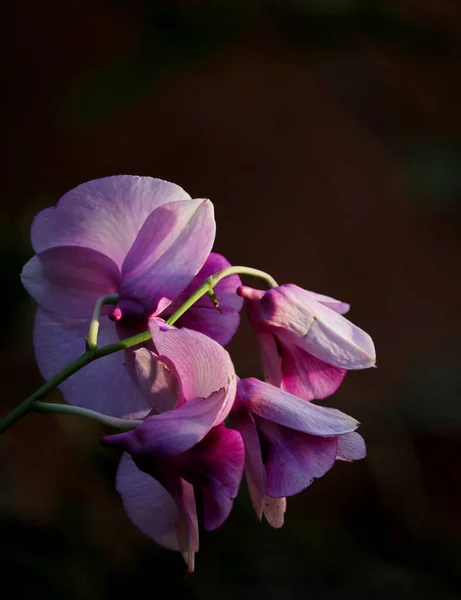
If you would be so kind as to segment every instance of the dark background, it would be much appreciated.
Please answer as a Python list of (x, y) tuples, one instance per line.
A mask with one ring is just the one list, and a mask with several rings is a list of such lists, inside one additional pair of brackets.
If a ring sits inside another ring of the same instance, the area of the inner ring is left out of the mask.
[[(2, 379), (1, 414), (13, 408), (42, 382), (34, 362), (31, 335), (35, 307), (20, 285), (19, 272), (32, 253), (28, 237), (32, 216), (71, 188), (92, 178), (124, 173), (155, 176), (179, 183), (194, 197), (209, 197), (215, 204), (218, 229), (216, 248), (233, 262), (267, 270), (280, 282), (290, 282), (352, 303), (351, 319), (374, 336), (379, 369), (349, 373), (339, 392), (325, 403), (358, 417), (369, 448), (366, 461), (339, 465), (305, 492), (289, 500), (285, 526), (278, 531), (256, 521), (244, 486), (230, 517), (220, 530), (202, 535), (196, 574), (187, 577), (180, 555), (160, 549), (129, 524), (113, 486), (118, 454), (98, 446), (104, 427), (72, 417), (28, 416), (0, 439), (0, 581), (2, 598), (207, 598), (414, 599), (452, 599), (461, 597), (461, 377), (460, 322), (461, 176), (461, 4), (455, 0), (345, 0), (213, 1), (83, 0), (72, 2), (19, 0), (2, 8), (2, 139), (6, 149), (0, 211), (1, 272), (3, 295), (1, 350)], [(246, 323), (229, 347), (240, 376), (261, 375), (257, 344)]]

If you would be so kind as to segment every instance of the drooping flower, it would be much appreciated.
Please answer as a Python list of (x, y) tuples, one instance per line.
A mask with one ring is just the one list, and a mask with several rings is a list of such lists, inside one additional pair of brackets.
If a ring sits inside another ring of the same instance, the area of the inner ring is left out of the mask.
[[(88, 182), (63, 195), (56, 207), (45, 209), (38, 214), (32, 225), (31, 238), (36, 255), (25, 266), (21, 277), (23, 284), (39, 305), (35, 322), (34, 345), (38, 364), (44, 378), (50, 378), (85, 351), (85, 341), (93, 309), (98, 298), (104, 295), (119, 293), (118, 306), (104, 308), (99, 334), (100, 344), (112, 343), (146, 329), (149, 318), (160, 315), (168, 316), (183, 296), (184, 290), (195, 290), (208, 275), (230, 265), (224, 257), (210, 252), (214, 241), (215, 227), (212, 203), (207, 200), (194, 200), (177, 185), (148, 177), (114, 176)], [(69, 403), (91, 408), (116, 417), (143, 408), (144, 398), (133, 377), (134, 351), (128, 350), (102, 358), (71, 377), (59, 387)], [(224, 345), (230, 340), (238, 326), (241, 301), (234, 292), (240, 283), (238, 276), (231, 276), (219, 283), (215, 290), (222, 312), (217, 311), (208, 297), (204, 297), (197, 306), (182, 317), (180, 325), (203, 331)]]
[(347, 370), (368, 368), (375, 364), (375, 351), (372, 339), (369, 335), (342, 316), (349, 310), (349, 305), (329, 297), (310, 292), (291, 284), (285, 284), (267, 291), (257, 290), (243, 285), (236, 292), (247, 300), (249, 320), (259, 339), (265, 377), (268, 382), (306, 400), (321, 399), (333, 394), (341, 383)]
[(365, 444), (362, 437), (355, 431), (359, 424), (355, 419), (337, 410), (319, 406), (301, 399), (268, 383), (251, 378), (238, 381), (236, 401), (231, 412), (232, 423), (242, 434), (245, 447), (245, 472), (252, 502), (258, 518), (264, 513), (269, 523), (275, 527), (282, 527), (287, 497), (297, 494), (331, 469), (337, 459), (351, 461), (365, 457)]
[(223, 423), (235, 399), (236, 375), (228, 353), (218, 344), (205, 335), (190, 330), (165, 328), (157, 319), (150, 322), (156, 354), (144, 348), (137, 351), (137, 369), (150, 410), (141, 425), (130, 432), (107, 436), (102, 442), (125, 449), (117, 474), (117, 487), (129, 517), (138, 528), (162, 546), (182, 552), (190, 571), (194, 569), (194, 556), (198, 549), (198, 529), (194, 490), (200, 494), (203, 502), (205, 530), (218, 528), (228, 516), (239, 487), (243, 469), (244, 453), (242, 438), (238, 432), (226, 428)]

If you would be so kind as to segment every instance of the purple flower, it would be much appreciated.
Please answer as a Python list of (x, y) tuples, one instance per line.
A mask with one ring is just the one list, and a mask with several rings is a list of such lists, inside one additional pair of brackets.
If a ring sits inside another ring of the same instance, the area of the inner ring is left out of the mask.
[[(215, 237), (215, 224), (212, 203), (207, 200), (192, 200), (186, 192), (174, 184), (147, 177), (115, 176), (88, 182), (72, 190), (63, 196), (56, 207), (45, 209), (37, 215), (32, 225), (31, 238), (36, 255), (25, 265), (22, 275), (23, 284), (39, 305), (35, 322), (34, 343), (37, 361), (43, 376), (49, 379), (85, 351), (85, 341), (94, 305), (100, 296), (119, 293), (119, 301), (116, 307), (104, 307), (99, 336), (101, 346), (147, 329), (148, 319), (154, 316), (168, 317), (188, 292), (194, 290), (212, 273), (230, 265), (225, 258), (210, 252)], [(71, 377), (59, 387), (69, 403), (94, 409), (116, 417), (144, 408), (144, 397), (133, 379), (134, 355), (132, 349), (102, 358)], [(215, 290), (222, 312), (216, 311), (209, 297), (204, 297), (193, 309), (182, 317), (179, 324), (203, 332), (224, 345), (230, 340), (238, 326), (242, 300), (234, 293), (240, 282), (238, 276), (231, 276), (219, 283)]]
[(150, 410), (142, 424), (132, 431), (103, 438), (104, 443), (121, 448), (127, 452), (122, 457), (117, 474), (117, 489), (122, 497), (125, 511), (136, 526), (162, 546), (182, 552), (190, 571), (194, 569), (194, 556), (198, 549), (198, 529), (194, 490), (201, 494), (203, 505), (205, 530), (215, 529), (222, 524), (230, 512), (239, 487), (243, 469), (244, 453), (242, 438), (238, 432), (226, 428), (223, 423), (235, 399), (236, 377), (229, 355), (220, 345), (200, 333), (185, 329), (170, 329), (153, 319), (151, 326), (156, 354), (144, 349), (137, 350), (137, 368)]
[(253, 378), (238, 381), (237, 396), (231, 415), (232, 422), (242, 435), (245, 447), (245, 471), (253, 505), (259, 518), (264, 514), (273, 527), (282, 527), (286, 504), (285, 497), (297, 494), (331, 469), (337, 459), (351, 461), (365, 457), (365, 445), (361, 436), (354, 431), (360, 425), (355, 419), (337, 410), (314, 405), (272, 385)]
[(295, 285), (287, 284), (266, 291), (258, 290), (243, 286), (236, 290), (238, 294), (247, 299), (247, 305), (250, 322), (259, 337), (265, 378), (270, 383), (306, 400), (325, 398), (335, 392), (341, 383), (347, 370), (368, 368), (375, 364), (375, 351), (372, 338), (341, 315), (349, 310), (349, 305), (328, 297), (304, 290)]

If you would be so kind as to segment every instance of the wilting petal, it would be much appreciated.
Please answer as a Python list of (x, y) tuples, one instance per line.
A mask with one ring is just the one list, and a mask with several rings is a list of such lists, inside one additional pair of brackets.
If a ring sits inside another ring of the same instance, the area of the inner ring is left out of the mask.
[(222, 389), (207, 398), (198, 398), (191, 400), (172, 410), (156, 415), (149, 416), (135, 429), (124, 433), (106, 436), (101, 440), (106, 444), (121, 448), (134, 456), (149, 459), (153, 457), (160, 459), (176, 456), (188, 450), (198, 443), (218, 421), (217, 416), (222, 410), (222, 404), (226, 397), (226, 390)]
[(186, 452), (175, 459), (173, 463), (179, 474), (194, 486), (202, 494), (204, 511), (204, 527), (208, 530), (216, 529), (225, 521), (231, 510), (240, 485), (244, 464), (244, 448), (241, 435), (237, 431), (226, 428), (223, 424), (211, 429), (209, 433), (196, 445)]
[(264, 507), (264, 499), (266, 484), (264, 467), (262, 459), (261, 448), (257, 430), (254, 419), (251, 414), (243, 410), (237, 410), (232, 413), (232, 422), (240, 432), (244, 441), (245, 459), (245, 473), (251, 500), (257, 516), (261, 521)]
[(269, 524), (274, 528), (281, 528), (284, 523), (284, 515), (286, 511), (286, 506), (287, 502), (285, 497), (281, 498), (273, 498), (266, 496), (264, 499), (264, 515)]
[(146, 314), (159, 313), (180, 294), (201, 268), (209, 254), (214, 241), (215, 231), (215, 223), (213, 213), (213, 206), (209, 200), (189, 200), (180, 203), (176, 202), (166, 204), (153, 211), (145, 221), (123, 263), (119, 305), (123, 313), (125, 300), (131, 303), (135, 302), (146, 309)]
[(239, 405), (244, 407), (255, 415), (291, 429), (318, 436), (335, 436), (354, 431), (359, 423), (351, 417), (335, 409), (321, 407), (298, 398), (289, 393), (279, 389), (271, 385), (253, 378), (248, 378), (238, 382), (237, 396)]
[(336, 437), (327, 438), (308, 434), (283, 427), (275, 423), (256, 417), (255, 420), (262, 446), (266, 476), (266, 494), (271, 497), (280, 498), (297, 494), (311, 484), (314, 478), (322, 477), (334, 464), (337, 454), (338, 443)]
[[(183, 327), (201, 332), (213, 339), (223, 346), (227, 344), (233, 336), (238, 327), (240, 320), (239, 313), (242, 307), (243, 299), (237, 295), (236, 290), (241, 284), (240, 278), (236, 275), (232, 275), (221, 280), (214, 288), (215, 294), (219, 302), (219, 310), (216, 309), (208, 295), (202, 297), (174, 324), (178, 327)], [(200, 271), (180, 296), (162, 313), (162, 317), (166, 319), (174, 313), (205, 281), (209, 277), (219, 271), (232, 265), (222, 256), (215, 253), (211, 253)]]
[(65, 246), (57, 248), (50, 248), (33, 257), (25, 266), (21, 275), (22, 283), (26, 289), (42, 308), (63, 316), (76, 317), (91, 317), (96, 302), (100, 296), (116, 293), (118, 289), (120, 274), (117, 265), (105, 255), (90, 249), (74, 246)]
[(234, 399), (236, 379), (234, 367), (228, 353), (220, 345), (210, 338), (195, 331), (184, 329), (163, 329), (156, 320), (151, 320), (149, 324), (152, 334), (152, 338), (159, 357), (167, 356), (174, 365), (181, 382), (183, 396), (187, 400), (198, 398), (206, 398), (219, 390), (227, 390), (226, 395), (223, 399), (222, 412), (216, 417), (223, 421), (229, 412)]
[(142, 225), (153, 210), (166, 203), (183, 200), (189, 200), (190, 196), (179, 186), (162, 180), (145, 177), (123, 175), (108, 177), (91, 181), (78, 186), (64, 195), (56, 206), (42, 211), (35, 218), (32, 226), (31, 237), (33, 248), (37, 254), (49, 248), (65, 246), (78, 246), (90, 248), (107, 256), (120, 268)]
[(164, 361), (159, 360), (151, 351), (146, 348), (140, 348), (134, 352), (135, 358), (135, 368), (137, 377), (141, 391), (145, 394), (146, 401), (154, 412), (158, 414), (172, 409), (181, 399), (182, 394), (177, 373), (172, 364), (168, 364)]
[(194, 567), (194, 555), (198, 550), (198, 527), (194, 496), (192, 486), (178, 477), (174, 487), (175, 500), (161, 484), (149, 475), (138, 469), (129, 454), (123, 454), (117, 473), (116, 487), (122, 499), (125, 510), (132, 523), (161, 546), (182, 552), (191, 573)]
[[(74, 405), (92, 409), (108, 415), (119, 417), (149, 409), (145, 397), (132, 380), (124, 364), (126, 357), (123, 351), (109, 355), (91, 363), (73, 375), (59, 386), (67, 402)], [(39, 308), (36, 316), (34, 332), (34, 345), (37, 362), (40, 370), (45, 379), (49, 379), (85, 352), (87, 335), (89, 326), (89, 319), (73, 319), (54, 315)], [(119, 341), (114, 323), (104, 316), (101, 320), (99, 335), (100, 344), (103, 345)]]
[(366, 455), (366, 447), (365, 442), (361, 435), (355, 432), (347, 434), (338, 437), (338, 450), (337, 459), (351, 462), (351, 461), (363, 459)]
[(332, 366), (327, 363), (316, 358), (298, 347), (293, 345), (289, 348), (284, 347), (282, 342), (280, 342), (282, 357), (282, 376), (281, 387), (292, 394), (309, 401), (315, 399), (322, 399), (334, 393), (338, 388), (342, 382), (347, 370)]

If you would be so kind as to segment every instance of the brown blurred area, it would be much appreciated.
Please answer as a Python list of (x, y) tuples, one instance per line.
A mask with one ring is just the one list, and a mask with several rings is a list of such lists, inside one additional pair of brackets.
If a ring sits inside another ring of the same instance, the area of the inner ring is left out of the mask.
[[(461, 597), (461, 357), (460, 280), (461, 220), (461, 5), (455, 0), (333, 0), (225, 1), (83, 0), (77, 3), (20, 0), (2, 9), (3, 72), (1, 125), (5, 152), (0, 218), (4, 315), (0, 350), (3, 373), (2, 415), (13, 408), (40, 384), (31, 342), (34, 306), (18, 281), (22, 266), (32, 253), (28, 238), (32, 216), (82, 181), (113, 174), (151, 175), (178, 183), (194, 197), (209, 197), (215, 204), (218, 232), (215, 248), (233, 262), (267, 270), (280, 282), (290, 282), (352, 303), (351, 319), (374, 336), (379, 368), (349, 374), (338, 393), (324, 402), (359, 418), (368, 446), (368, 459), (357, 464), (341, 464), (289, 503), (284, 529), (275, 531), (256, 522), (244, 486), (229, 519), (219, 531), (202, 534), (196, 574), (187, 578), (180, 556), (155, 547), (128, 523), (113, 485), (118, 455), (98, 446), (103, 427), (71, 417), (28, 416), (0, 438), (0, 597), (28, 598), (64, 598), (155, 597), (228, 598), (240, 597), (345, 599), (352, 598), (452, 599)], [(256, 343), (245, 321), (229, 348), (240, 376), (262, 375)]]

